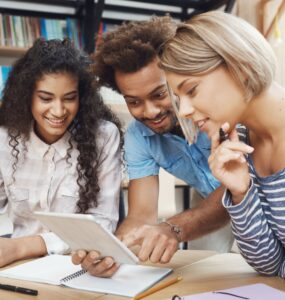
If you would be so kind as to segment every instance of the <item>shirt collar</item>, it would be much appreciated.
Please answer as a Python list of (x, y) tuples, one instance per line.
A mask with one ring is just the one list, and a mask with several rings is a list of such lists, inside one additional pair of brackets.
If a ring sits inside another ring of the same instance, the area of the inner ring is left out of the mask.
[(142, 123), (140, 123), (142, 131), (143, 136), (152, 136), (156, 134), (156, 133)]
[(70, 137), (70, 134), (67, 130), (65, 133), (59, 140), (54, 143), (50, 145), (46, 143), (39, 138), (34, 131), (33, 125), (30, 134), (30, 138), (28, 142), (34, 151), (38, 153), (42, 158), (51, 146), (52, 147), (59, 153), (59, 155), (63, 158), (67, 155), (67, 151), (70, 146), (68, 142)]

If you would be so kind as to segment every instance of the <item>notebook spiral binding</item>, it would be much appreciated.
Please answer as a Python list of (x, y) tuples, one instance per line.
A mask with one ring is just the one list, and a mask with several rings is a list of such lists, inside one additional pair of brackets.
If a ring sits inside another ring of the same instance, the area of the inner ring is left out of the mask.
[(62, 279), (61, 278), (61, 282), (66, 282), (78, 277), (86, 273), (87, 271), (83, 269), (81, 270), (80, 270), (67, 276)]

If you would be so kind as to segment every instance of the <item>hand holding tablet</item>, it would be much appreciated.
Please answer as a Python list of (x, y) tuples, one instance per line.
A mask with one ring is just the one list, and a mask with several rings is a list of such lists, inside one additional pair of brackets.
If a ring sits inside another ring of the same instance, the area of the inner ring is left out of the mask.
[(103, 257), (108, 256), (112, 257), (118, 263), (137, 264), (139, 260), (121, 241), (95, 221), (95, 219), (92, 215), (82, 214), (70, 214), (46, 212), (35, 212), (35, 216), (48, 228), (62, 239), (66, 243), (68, 244), (73, 251), (80, 250), (80, 249), (88, 251), (97, 250)]

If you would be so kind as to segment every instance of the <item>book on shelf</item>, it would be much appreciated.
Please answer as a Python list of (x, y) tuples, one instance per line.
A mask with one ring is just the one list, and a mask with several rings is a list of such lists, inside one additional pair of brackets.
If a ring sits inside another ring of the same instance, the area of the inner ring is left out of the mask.
[(39, 37), (43, 37), (47, 39), (63, 39), (65, 36), (73, 40), (76, 47), (81, 48), (83, 43), (82, 38), (79, 21), (74, 18), (59, 19), (45, 18), (21, 16), (16, 16), (8, 14), (4, 14), (0, 13), (0, 47), (5, 46), (27, 48), (32, 46), (33, 42)]
[(64, 286), (87, 291), (112, 294), (129, 297), (133, 297), (139, 294), (153, 285), (169, 274), (172, 270), (168, 268), (152, 267), (151, 266), (135, 265), (122, 264), (117, 272), (110, 278), (101, 278), (90, 275), (78, 265), (72, 264), (70, 256), (60, 255), (51, 255), (40, 258), (0, 271), (0, 277), (6, 277), (10, 278)]
[(9, 73), (11, 69), (11, 66), (0, 66), (0, 101), (1, 103), (2, 96), (2, 92), (5, 85), (5, 83), (8, 77)]

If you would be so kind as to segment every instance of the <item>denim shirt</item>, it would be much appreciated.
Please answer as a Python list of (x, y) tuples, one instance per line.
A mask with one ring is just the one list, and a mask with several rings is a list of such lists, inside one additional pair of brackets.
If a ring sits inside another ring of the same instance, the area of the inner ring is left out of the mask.
[(127, 164), (128, 174), (130, 180), (135, 179), (142, 178), (147, 176), (158, 175), (160, 167), (164, 169), (176, 177), (183, 180), (192, 187), (194, 187), (201, 195), (205, 197), (218, 187), (220, 184), (213, 176), (210, 171), (208, 164), (208, 157), (210, 153), (210, 141), (205, 133), (200, 132), (195, 144), (189, 145), (186, 140), (176, 135), (170, 133), (162, 134), (157, 134), (140, 122), (135, 120), (128, 127), (125, 137), (125, 157)]

